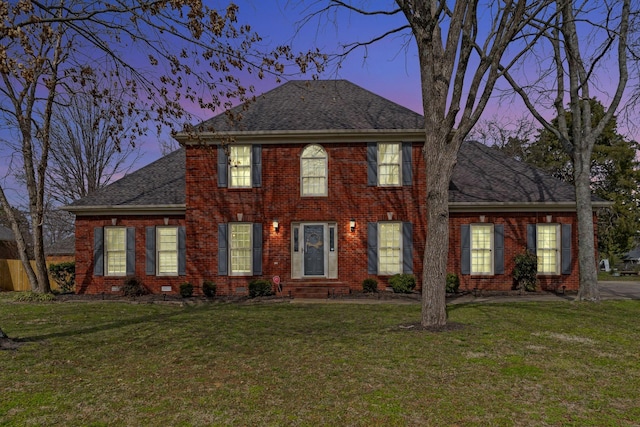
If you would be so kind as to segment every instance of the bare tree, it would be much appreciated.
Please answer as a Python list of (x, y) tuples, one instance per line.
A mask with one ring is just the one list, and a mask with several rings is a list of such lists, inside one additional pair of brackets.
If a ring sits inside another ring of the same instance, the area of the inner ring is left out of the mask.
[[(536, 61), (539, 67), (551, 70), (549, 74), (531, 83), (525, 83), (510, 73), (505, 73), (506, 78), (536, 119), (559, 140), (572, 162), (578, 224), (580, 286), (577, 299), (585, 301), (600, 301), (596, 270), (591, 183), (590, 181), (592, 153), (597, 139), (612, 119), (621, 102), (628, 79), (627, 54), (631, 0), (624, 0), (617, 2), (576, 2), (568, 0), (555, 0), (554, 4), (558, 13), (553, 21), (544, 22), (536, 52), (544, 52), (543, 43), (551, 48), (552, 55), (546, 60), (539, 54), (523, 59)], [(599, 120), (594, 120), (592, 88), (599, 87), (598, 69), (603, 70), (617, 81), (603, 115)], [(545, 119), (545, 109), (549, 109), (555, 113), (557, 124)], [(571, 122), (566, 119), (565, 104), (568, 100)], [(615, 58), (613, 68), (607, 61), (611, 55)], [(552, 103), (544, 103), (544, 99), (551, 99)]]
[(354, 42), (345, 46), (345, 55), (359, 48), (364, 48), (386, 37), (409, 32), (416, 43), (420, 69), (425, 125), (425, 139), (423, 151), (427, 173), (427, 197), (426, 201), (427, 229), (422, 274), (422, 307), (421, 324), (426, 327), (439, 327), (446, 324), (445, 282), (449, 243), (449, 220), (448, 189), (460, 146), (480, 117), (489, 101), (496, 82), (501, 75), (499, 65), (508, 46), (534, 16), (539, 16), (545, 9), (547, 1), (506, 0), (481, 2), (477, 0), (396, 0), (397, 8), (390, 10), (366, 10), (348, 1), (332, 0), (317, 13), (330, 15), (340, 7), (365, 16), (381, 16), (400, 15), (406, 19), (402, 25), (381, 32), (379, 36), (368, 40)]
[[(27, 0), (18, 2), (1, 2), (0, 8), (0, 114), (5, 122), (11, 123), (19, 137), (35, 254), (36, 271), (31, 267), (26, 251), (26, 237), (21, 234), (4, 187), (0, 185), (0, 202), (12, 226), (21, 254), (21, 259), (34, 291), (50, 292), (43, 246), (43, 223), (47, 172), (52, 150), (53, 116), (56, 104), (70, 104), (70, 87), (93, 87), (94, 82), (105, 82), (91, 95), (113, 107), (111, 113), (118, 124), (131, 115), (138, 117), (130, 133), (132, 142), (145, 131), (144, 121), (154, 120), (159, 128), (166, 126), (173, 127), (189, 118), (183, 105), (194, 104), (211, 111), (230, 107), (235, 100), (248, 101), (252, 98), (252, 87), (242, 86), (240, 77), (251, 73), (261, 79), (267, 73), (277, 76), (284, 72), (284, 64), (296, 60), (289, 47), (278, 47), (268, 53), (254, 47), (260, 38), (249, 26), (238, 23), (238, 7), (232, 3), (221, 9), (211, 9), (198, 0), (99, 0), (88, 2), (77, 0)], [(305, 66), (316, 63), (317, 54), (313, 52), (303, 54)]]
[(532, 119), (523, 116), (514, 120), (507, 120), (494, 117), (488, 120), (480, 120), (468, 136), (486, 145), (491, 146), (520, 161), (525, 161), (527, 156), (527, 152), (538, 131), (535, 127)]

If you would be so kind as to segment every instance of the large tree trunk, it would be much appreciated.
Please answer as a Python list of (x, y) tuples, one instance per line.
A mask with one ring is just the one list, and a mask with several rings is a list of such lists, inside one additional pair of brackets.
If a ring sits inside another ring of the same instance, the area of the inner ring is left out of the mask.
[[(580, 277), (580, 284), (577, 299), (583, 301), (589, 301), (596, 302), (600, 300), (600, 296), (597, 279), (592, 203), (591, 198), (592, 195), (590, 185), (590, 166), (591, 150), (584, 148), (574, 155), (574, 171), (576, 202), (578, 225), (578, 257)], [(593, 147), (593, 144), (587, 143), (583, 145)]]

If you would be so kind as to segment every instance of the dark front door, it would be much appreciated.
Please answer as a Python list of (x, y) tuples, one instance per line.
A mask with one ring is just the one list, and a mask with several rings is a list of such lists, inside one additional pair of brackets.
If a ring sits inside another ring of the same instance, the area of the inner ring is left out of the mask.
[(304, 276), (325, 276), (324, 265), (325, 250), (324, 243), (324, 225), (304, 225)]

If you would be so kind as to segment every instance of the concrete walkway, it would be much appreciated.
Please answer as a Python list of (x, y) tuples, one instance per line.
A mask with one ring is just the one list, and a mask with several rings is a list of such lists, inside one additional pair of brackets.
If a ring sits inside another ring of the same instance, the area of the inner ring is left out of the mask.
[[(538, 293), (519, 295), (501, 295), (475, 296), (468, 294), (458, 297), (447, 298), (447, 304), (484, 303), (522, 302), (531, 301), (573, 301), (576, 293), (563, 295), (548, 292), (546, 293)], [(599, 287), (602, 300), (640, 300), (640, 282), (624, 281), (612, 282), (614, 281), (599, 282)], [(360, 299), (354, 298), (352, 299), (348, 298), (316, 299), (292, 299), (290, 303), (297, 304), (317, 304), (321, 303), (334, 304), (420, 304), (420, 299)]]

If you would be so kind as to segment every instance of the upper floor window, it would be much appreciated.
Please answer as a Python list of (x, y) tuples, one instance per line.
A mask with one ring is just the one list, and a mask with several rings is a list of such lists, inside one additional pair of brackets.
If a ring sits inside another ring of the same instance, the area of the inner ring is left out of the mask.
[(378, 177), (379, 185), (384, 186), (399, 186), (401, 177), (401, 164), (400, 143), (378, 143)]
[(486, 274), (488, 275), (493, 274), (493, 256), (492, 252), (493, 248), (493, 224), (472, 224), (470, 229), (471, 231), (471, 274)]
[(235, 188), (246, 188), (251, 187), (251, 147), (247, 145), (232, 145), (229, 147), (230, 159), (230, 166), (229, 171), (230, 187)]
[(538, 224), (536, 228), (536, 254), (538, 262), (537, 267), (538, 273), (545, 274), (559, 274), (560, 268), (560, 241), (559, 224)]
[(126, 275), (127, 271), (126, 246), (126, 227), (106, 227), (104, 230), (104, 242), (105, 264), (106, 275)]
[(367, 144), (367, 185), (372, 186), (399, 187), (397, 186), (411, 186), (413, 178), (412, 167), (412, 143), (408, 142), (398, 143), (381, 143), (371, 142)]
[(313, 144), (308, 146), (303, 150), (301, 158), (301, 192), (302, 196), (327, 196), (327, 153), (321, 146)]

